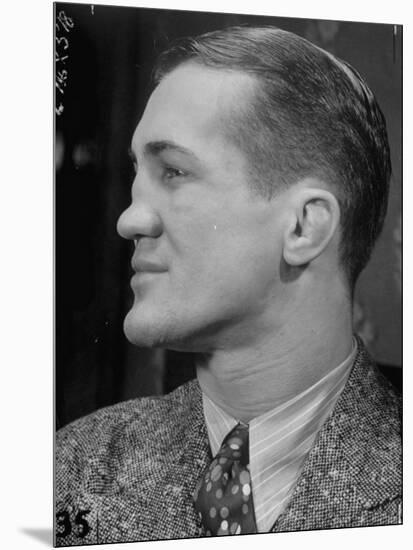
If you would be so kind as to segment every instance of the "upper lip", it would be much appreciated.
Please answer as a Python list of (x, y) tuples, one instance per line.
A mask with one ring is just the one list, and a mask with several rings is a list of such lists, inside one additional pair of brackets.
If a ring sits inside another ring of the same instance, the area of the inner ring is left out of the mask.
[(140, 258), (133, 258), (131, 263), (132, 267), (135, 272), (165, 272), (166, 268), (162, 265), (155, 261), (138, 257)]

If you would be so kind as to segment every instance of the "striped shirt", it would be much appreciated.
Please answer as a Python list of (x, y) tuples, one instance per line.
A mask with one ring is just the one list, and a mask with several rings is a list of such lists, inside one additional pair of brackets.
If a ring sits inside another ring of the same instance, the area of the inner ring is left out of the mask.
[[(269, 532), (288, 502), (299, 476), (305, 459), (315, 440), (317, 434), (331, 412), (346, 382), (357, 352), (357, 345), (354, 339), (352, 353), (338, 366), (312, 386), (293, 398), (249, 422), (250, 467), (252, 491), (258, 532)], [(227, 433), (232, 430), (239, 421), (226, 413), (203, 393), (203, 408), (212, 454), (216, 455)]]

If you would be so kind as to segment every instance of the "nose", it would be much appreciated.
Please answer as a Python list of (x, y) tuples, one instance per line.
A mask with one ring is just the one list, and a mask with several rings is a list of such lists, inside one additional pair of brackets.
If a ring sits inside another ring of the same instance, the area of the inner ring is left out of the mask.
[(120, 216), (117, 223), (117, 230), (120, 236), (126, 239), (136, 240), (143, 236), (155, 238), (161, 234), (162, 230), (162, 225), (160, 215), (151, 207), (143, 202), (133, 201), (130, 205)]

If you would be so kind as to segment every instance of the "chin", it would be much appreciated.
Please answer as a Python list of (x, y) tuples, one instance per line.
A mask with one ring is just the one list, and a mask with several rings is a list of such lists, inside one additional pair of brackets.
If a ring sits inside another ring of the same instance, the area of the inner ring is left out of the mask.
[(204, 350), (205, 344), (202, 330), (196, 329), (197, 323), (192, 317), (188, 319), (178, 318), (177, 314), (171, 315), (165, 314), (155, 315), (155, 312), (145, 312), (143, 308), (132, 307), (126, 316), (124, 322), (124, 333), (129, 342), (139, 347), (158, 348), (164, 348), (179, 351), (195, 352)]
[(164, 340), (159, 326), (153, 326), (153, 323), (145, 322), (142, 318), (138, 320), (132, 309), (125, 318), (123, 327), (125, 335), (129, 342), (137, 346), (142, 347), (154, 348), (157, 347), (165, 347), (161, 344)]
[(174, 315), (169, 314), (165, 311), (157, 311), (157, 309), (142, 307), (142, 303), (138, 306), (135, 304), (125, 317), (124, 324), (124, 332), (126, 337), (131, 343), (140, 347), (157, 348), (166, 348), (173, 349), (182, 336), (187, 331), (183, 330), (183, 323)]

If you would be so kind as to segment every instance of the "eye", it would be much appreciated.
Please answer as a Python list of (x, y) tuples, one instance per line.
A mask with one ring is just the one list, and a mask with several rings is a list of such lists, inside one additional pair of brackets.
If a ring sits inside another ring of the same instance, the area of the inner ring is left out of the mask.
[(178, 177), (183, 177), (187, 174), (181, 170), (174, 168), (170, 166), (165, 166), (164, 169), (164, 175), (166, 179), (172, 179)]

